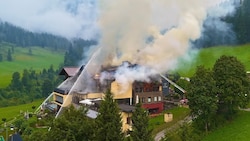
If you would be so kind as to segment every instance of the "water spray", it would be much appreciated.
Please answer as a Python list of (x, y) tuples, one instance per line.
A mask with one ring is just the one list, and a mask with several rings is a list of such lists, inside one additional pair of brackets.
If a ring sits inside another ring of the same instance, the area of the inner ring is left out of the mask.
[[(82, 83), (79, 81), (83, 81), (80, 79), (84, 79), (84, 77), (86, 74), (87, 72), (88, 74), (89, 65), (92, 65), (90, 64), (94, 62), (92, 62), (95, 58), (96, 60), (97, 55), (100, 53), (101, 48), (98, 48), (97, 51), (94, 52), (92, 56), (88, 62), (84, 67), (82, 71), (77, 79), (68, 93), (68, 94), (65, 99), (62, 105), (56, 115), (55, 118), (57, 118), (60, 114), (62, 110), (62, 108), (64, 108), (66, 102), (69, 98), (69, 95), (71, 95), (73, 91), (79, 87), (79, 85), (82, 86)], [(98, 69), (97, 67), (96, 69)]]

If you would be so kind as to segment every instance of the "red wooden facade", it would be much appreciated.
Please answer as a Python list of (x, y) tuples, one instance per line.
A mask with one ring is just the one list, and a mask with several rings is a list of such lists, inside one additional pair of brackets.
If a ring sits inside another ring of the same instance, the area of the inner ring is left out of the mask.
[(152, 103), (142, 104), (142, 107), (148, 110), (150, 114), (156, 114), (161, 113), (164, 109), (164, 103), (162, 102), (158, 102), (160, 103)]

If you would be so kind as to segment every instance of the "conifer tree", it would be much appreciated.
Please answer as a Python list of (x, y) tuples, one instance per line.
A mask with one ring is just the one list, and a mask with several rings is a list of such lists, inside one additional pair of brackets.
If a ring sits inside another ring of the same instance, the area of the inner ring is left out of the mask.
[(149, 121), (148, 114), (146, 110), (142, 108), (140, 103), (139, 102), (136, 106), (136, 108), (132, 116), (132, 130), (131, 137), (133, 141), (153, 141), (153, 139), (151, 133), (152, 130), (150, 130), (148, 124), (149, 126)]
[[(51, 130), (43, 135), (42, 133), (43, 138), (39, 140), (48, 141), (74, 141), (88, 141), (93, 140), (93, 129), (94, 131), (93, 124), (93, 120), (90, 119), (86, 116), (87, 110), (84, 106), (78, 109), (76, 109), (72, 106), (66, 108), (64, 112), (59, 118), (55, 119), (51, 127)], [(39, 139), (39, 136), (35, 137)]]
[(110, 91), (111, 90), (107, 90), (105, 97), (100, 106), (99, 113), (96, 120), (96, 137), (95, 137), (97, 141), (123, 141), (124, 137), (123, 133), (122, 132), (122, 127), (120, 111), (119, 112), (118, 104), (113, 99), (113, 97)]
[(7, 61), (12, 61), (13, 60), (12, 57), (11, 50), (9, 48), (7, 56)]
[(4, 61), (3, 60), (3, 56), (4, 55), (0, 54), (0, 62)]

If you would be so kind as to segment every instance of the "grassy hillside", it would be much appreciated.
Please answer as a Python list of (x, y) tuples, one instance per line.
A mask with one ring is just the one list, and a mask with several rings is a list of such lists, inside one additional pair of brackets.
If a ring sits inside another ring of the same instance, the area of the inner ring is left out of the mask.
[[(24, 112), (28, 111), (30, 112), (34, 112), (34, 109), (33, 111), (32, 106), (36, 106), (35, 110), (37, 108), (38, 108), (43, 101), (45, 99), (40, 99), (42, 100), (37, 100), (31, 103), (19, 105), (17, 106), (12, 106), (0, 108), (0, 119), (5, 118), (9, 121), (10, 120), (14, 119), (14, 117), (16, 117), (20, 115), (20, 112)], [(2, 120), (0, 120), (0, 125), (2, 122)]]
[[(16, 47), (14, 48), (14, 52), (12, 55), (13, 61), (9, 62), (5, 60), (2, 62), (0, 62), (0, 77), (1, 79), (0, 84), (0, 88), (6, 87), (10, 82), (11, 81), (13, 72), (17, 71), (21, 73), (22, 73), (24, 69), (31, 69), (35, 70), (39, 72), (44, 68), (49, 68), (51, 64), (52, 65), (56, 68), (63, 62), (64, 53), (62, 52), (54, 52), (47, 49), (42, 48), (38, 47), (31, 47), (32, 55), (29, 54), (29, 49), (27, 48)], [(6, 46), (0, 48), (2, 52), (6, 52), (7, 49), (12, 47)], [(4, 48), (5, 50), (2, 49)]]
[(234, 120), (231, 123), (227, 124), (223, 127), (219, 128), (215, 131), (206, 136), (203, 140), (204, 141), (248, 141), (250, 138), (250, 133), (249, 135), (250, 129), (250, 112), (240, 111), (239, 116)]
[(229, 47), (227, 46), (223, 46), (207, 48), (191, 52), (192, 56), (187, 58), (181, 59), (180, 58), (179, 68), (176, 70), (183, 76), (187, 76), (189, 77), (193, 75), (197, 66), (199, 65), (203, 65), (208, 68), (212, 68), (216, 60), (222, 55), (228, 55), (237, 57), (239, 61), (240, 60), (245, 66), (247, 68), (245, 69), (250, 71), (250, 44), (246, 44), (248, 45), (236, 46)]
[(152, 129), (152, 133), (154, 137), (158, 132), (159, 132), (167, 128), (173, 127), (175, 124), (181, 120), (183, 120), (190, 112), (191, 111), (187, 108), (181, 107), (177, 107), (169, 110), (164, 111), (164, 113), (172, 113), (174, 116), (174, 118), (172, 122), (165, 123), (164, 120), (164, 114), (160, 114), (159, 116), (153, 117), (149, 119), (149, 128)]

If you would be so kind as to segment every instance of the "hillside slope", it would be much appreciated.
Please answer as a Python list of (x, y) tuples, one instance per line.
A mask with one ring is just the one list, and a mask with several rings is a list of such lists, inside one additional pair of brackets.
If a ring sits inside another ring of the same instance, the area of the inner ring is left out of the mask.
[(219, 128), (207, 135), (202, 141), (248, 141), (250, 137), (250, 133), (249, 135), (250, 130), (249, 125), (250, 127), (250, 112), (244, 111), (240, 111), (238, 114), (238, 115), (234, 120)]
[[(48, 49), (43, 48), (39, 47), (32, 47), (31, 52), (32, 50), (32, 54), (29, 54), (29, 49), (27, 48), (15, 47), (14, 49), (14, 53), (12, 53), (12, 55), (13, 61), (9, 62), (10, 61), (4, 61), (0, 62), (0, 77), (1, 79), (0, 84), (0, 88), (3, 88), (7, 86), (10, 82), (12, 78), (12, 74), (15, 72), (20, 72), (22, 75), (23, 70), (26, 69), (32, 69), (38, 72), (42, 71), (44, 68), (48, 69), (53, 64), (54, 68), (58, 68), (59, 65), (63, 63), (64, 57), (64, 52), (54, 52)], [(3, 47), (6, 48), (10, 48), (7, 46)]]
[(235, 46), (230, 46), (232, 47), (226, 46), (222, 46), (206, 48), (194, 51), (191, 52), (192, 56), (187, 57), (190, 59), (185, 58), (181, 58), (178, 65), (179, 65), (177, 69), (175, 70), (178, 72), (183, 76), (187, 76), (189, 77), (193, 75), (195, 71), (196, 67), (196, 66), (203, 65), (207, 68), (213, 69), (212, 68), (216, 60), (222, 55), (228, 55), (237, 57), (239, 61), (241, 61), (245, 66), (247, 68), (245, 69), (250, 71), (250, 44), (245, 44), (247, 45)]

